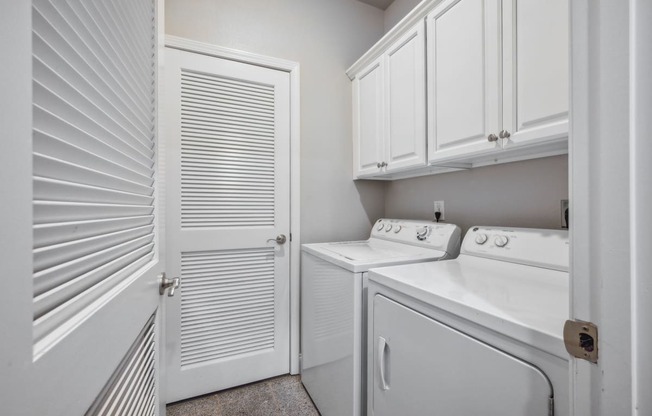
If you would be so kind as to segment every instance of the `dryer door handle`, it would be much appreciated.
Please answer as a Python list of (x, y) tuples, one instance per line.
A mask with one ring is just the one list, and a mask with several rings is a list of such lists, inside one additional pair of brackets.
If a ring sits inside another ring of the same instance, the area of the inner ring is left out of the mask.
[(385, 391), (389, 389), (389, 386), (386, 381), (386, 362), (387, 358), (386, 351), (388, 350), (388, 346), (387, 342), (385, 338), (378, 336), (378, 364), (379, 370), (380, 384), (381, 390)]

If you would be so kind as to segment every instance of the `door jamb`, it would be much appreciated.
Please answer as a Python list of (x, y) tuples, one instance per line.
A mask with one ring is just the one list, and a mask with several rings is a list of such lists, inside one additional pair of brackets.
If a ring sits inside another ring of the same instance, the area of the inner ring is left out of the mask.
[(289, 73), (290, 79), (290, 170), (291, 174), (290, 187), (290, 311), (290, 374), (298, 374), (300, 370), (299, 362), (300, 344), (300, 228), (300, 95), (300, 66), (298, 62), (281, 59), (228, 48), (175, 36), (167, 35), (165, 39), (165, 46), (176, 49), (273, 69)]

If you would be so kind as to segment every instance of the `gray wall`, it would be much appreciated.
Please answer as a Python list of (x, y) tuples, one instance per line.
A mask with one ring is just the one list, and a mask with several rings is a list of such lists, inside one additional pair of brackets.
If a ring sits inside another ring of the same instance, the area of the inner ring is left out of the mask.
[(395, 0), (385, 9), (384, 24), (385, 32), (387, 32), (406, 15), (421, 1), (419, 0)]
[(434, 219), (433, 200), (444, 200), (446, 221), (459, 225), (464, 232), (473, 225), (491, 225), (540, 228), (560, 228), (561, 224), (560, 200), (568, 198), (568, 159), (566, 155), (491, 166), (431, 176), (395, 181), (388, 184), (385, 209), (385, 216), (394, 218)]
[(352, 165), (351, 84), (344, 71), (383, 35), (384, 13), (373, 7), (353, 0), (191, 0), (165, 0), (165, 32), (169, 34), (246, 51), (299, 62), (301, 75), (301, 213), (302, 243), (339, 240), (359, 239), (368, 236), (372, 222), (383, 215), (385, 184), (376, 182), (352, 182)]

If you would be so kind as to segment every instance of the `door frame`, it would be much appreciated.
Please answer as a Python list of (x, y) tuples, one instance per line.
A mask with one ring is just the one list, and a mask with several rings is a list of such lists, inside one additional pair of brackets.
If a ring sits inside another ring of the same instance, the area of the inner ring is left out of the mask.
[(171, 48), (273, 69), (289, 73), (290, 79), (290, 320), (289, 324), (290, 332), (290, 374), (298, 374), (300, 370), (299, 358), (300, 350), (300, 225), (300, 66), (298, 62), (281, 59), (228, 48), (175, 36), (167, 35), (165, 39), (165, 46)]
[(652, 202), (649, 180), (652, 175), (652, 144), (648, 136), (652, 124), (648, 114), (652, 106), (652, 86), (649, 75), (652, 70), (652, 55), (648, 49), (652, 29), (645, 24), (652, 14), (652, 5), (647, 0), (574, 0), (570, 3), (571, 43), (571, 117), (569, 145), (571, 232), (571, 318), (594, 322), (599, 326), (599, 360), (596, 365), (577, 359), (571, 359), (570, 394), (572, 403), (571, 414), (603, 416), (614, 414), (644, 415), (652, 412), (652, 375), (651, 360), (646, 352), (652, 339), (649, 329), (652, 303), (648, 295), (652, 289), (652, 260), (649, 255), (652, 247), (648, 237), (652, 231), (652, 221), (649, 217), (649, 206)]

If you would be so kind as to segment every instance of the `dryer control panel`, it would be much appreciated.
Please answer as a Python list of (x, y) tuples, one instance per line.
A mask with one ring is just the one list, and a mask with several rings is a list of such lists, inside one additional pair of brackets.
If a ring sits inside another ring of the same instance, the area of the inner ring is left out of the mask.
[(459, 254), (459, 248), (461, 240), (461, 229), (454, 224), (434, 223), (430, 221), (390, 219), (379, 219), (373, 226), (371, 234), (371, 238), (376, 238), (426, 247), (444, 251), (455, 257)]
[(569, 271), (569, 239), (567, 230), (532, 229), (503, 227), (490, 227), (474, 226), (469, 229), (462, 244), (461, 254), (471, 255), (563, 271)]

